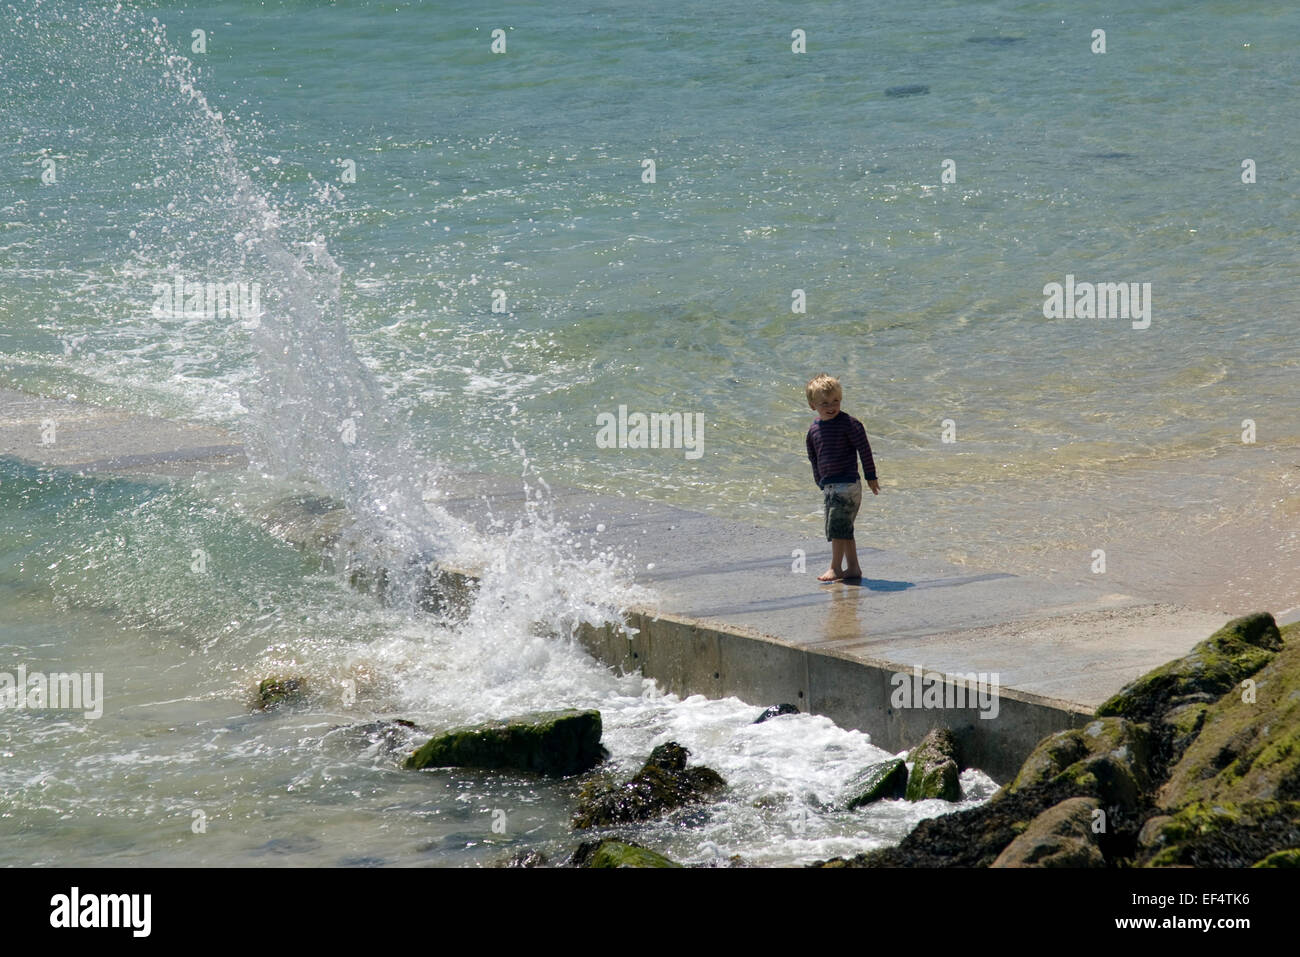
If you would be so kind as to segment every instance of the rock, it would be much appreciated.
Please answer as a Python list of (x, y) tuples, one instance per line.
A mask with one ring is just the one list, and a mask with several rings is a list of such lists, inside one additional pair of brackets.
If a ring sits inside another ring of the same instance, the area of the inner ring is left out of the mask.
[(930, 731), (909, 756), (913, 765), (904, 796), (910, 801), (917, 801), (936, 798), (952, 801), (960, 800), (959, 773), (960, 769), (955, 740), (948, 729), (938, 728)]
[(546, 866), (547, 860), (543, 854), (535, 850), (520, 850), (510, 857), (496, 863), (495, 866), (509, 868), (529, 868)]
[(690, 751), (675, 742), (667, 742), (657, 746), (653, 749), (644, 767), (653, 766), (661, 770), (669, 772), (679, 772), (685, 770)]
[(913, 84), (911, 85), (901, 85), (888, 88), (884, 91), (887, 96), (894, 97), (902, 97), (928, 94), (930, 91), (928, 85), (920, 84)]
[(871, 765), (856, 774), (843, 788), (837, 805), (844, 810), (849, 811), (881, 799), (899, 799), (905, 797), (908, 781), (908, 774), (905, 763), (901, 758)]
[(1300, 868), (1300, 849), (1293, 848), (1276, 852), (1255, 863), (1252, 867), (1259, 868)]
[(1166, 768), (1180, 760), (1187, 748), (1201, 731), (1209, 704), (1202, 702), (1192, 702), (1173, 707), (1163, 715), (1157, 727), (1160, 737), (1161, 759), (1158, 763), (1160, 767)]
[(788, 806), (793, 801), (793, 795), (788, 792), (773, 792), (760, 795), (751, 802), (752, 807), (765, 810), (773, 810)]
[(1156, 815), (1145, 821), (1139, 833), (1138, 844), (1142, 847), (1147, 848), (1158, 847), (1161, 843), (1160, 833), (1165, 824), (1173, 820), (1170, 815)]
[(997, 867), (1105, 867), (1105, 861), (1094, 839), (1092, 830), (1093, 812), (1099, 805), (1095, 799), (1082, 797), (1068, 799), (1046, 810), (1032, 821), (1025, 830), (1004, 849), (991, 866)]
[(990, 866), (1009, 843), (1026, 830), (1030, 822), (1044, 810), (1072, 796), (1068, 793), (1054, 793), (1050, 786), (1041, 786), (1005, 796), (977, 807), (923, 820), (896, 846), (868, 852), (846, 859), (818, 862), (810, 866), (859, 867), (958, 867), (969, 868)]
[(1094, 720), (1082, 728), (1059, 732), (1041, 741), (1026, 760), (1016, 778), (1005, 790), (1011, 792), (1050, 782), (1064, 785), (1072, 794), (1094, 796), (1107, 806), (1118, 806), (1132, 810), (1145, 803), (1153, 785), (1147, 768), (1151, 752), (1150, 734), (1146, 727), (1120, 718), (1108, 717)]
[(714, 771), (706, 767), (686, 768), (687, 750), (673, 741), (655, 748), (641, 770), (629, 781), (612, 786), (589, 785), (583, 789), (573, 819), (573, 826), (579, 829), (598, 826), (639, 822), (659, 817), (677, 808), (690, 804), (703, 803), (725, 787), (725, 781)]
[(598, 842), (586, 842), (580, 845), (570, 862), (570, 866), (593, 868), (680, 868), (682, 865), (637, 844), (607, 838)]
[(568, 710), (534, 713), (468, 727), (452, 729), (432, 738), (403, 762), (405, 768), (418, 770), (427, 767), (465, 767), (520, 770), (556, 776), (572, 775), (588, 770), (604, 759), (605, 753), (600, 744), (602, 718), (597, 710)]
[(753, 724), (763, 723), (769, 719), (788, 714), (800, 714), (799, 708), (792, 704), (785, 703), (769, 707), (763, 711)]
[(1197, 803), (1181, 809), (1151, 831), (1148, 837), (1148, 846), (1139, 856), (1139, 862), (1148, 867), (1172, 866), (1211, 867), (1246, 867), (1280, 850), (1300, 846), (1300, 801), (1252, 801), (1251, 802), (1214, 804)]
[(1281, 635), (1271, 614), (1264, 612), (1233, 619), (1198, 645), (1187, 655), (1149, 672), (1126, 687), (1097, 709), (1097, 716), (1119, 716), (1150, 723), (1175, 706), (1193, 701), (1215, 701), (1239, 682), (1263, 668), (1282, 647)]
[(383, 719), (376, 721), (357, 725), (331, 727), (330, 732), (339, 734), (350, 744), (365, 748), (378, 746), (387, 752), (392, 753), (408, 749), (412, 743), (412, 738), (422, 731), (414, 722), (403, 719)]
[(305, 678), (296, 676), (290, 677), (274, 676), (264, 680), (259, 684), (256, 694), (256, 709), (269, 710), (285, 704), (294, 704), (303, 702), (307, 696), (307, 683)]
[(1219, 804), (1258, 801), (1300, 801), (1300, 642), (1292, 641), (1253, 677), (1252, 693), (1238, 686), (1205, 709), (1201, 729), (1169, 772), (1169, 777), (1156, 798), (1161, 808), (1178, 808), (1195, 803)]
[[(1107, 813), (1106, 830), (1091, 836), (1105, 862), (1122, 865), (1219, 867), (1261, 864), (1275, 854), (1284, 864), (1300, 846), (1300, 794), (1296, 793), (1300, 747), (1293, 710), (1300, 704), (1300, 621), (1279, 629), (1269, 614), (1260, 613), (1231, 621), (1185, 657), (1147, 674), (1102, 707), (1108, 712), (1084, 727), (1045, 737), (1025, 762), (1015, 780), (984, 805), (921, 821), (897, 846), (812, 865), (834, 867), (981, 867), (993, 864), (1012, 843), (1029, 834), (1043, 812), (1074, 798), (1094, 798)], [(1239, 680), (1253, 675), (1255, 702), (1243, 701)], [(1168, 781), (1161, 787), (1165, 767), (1171, 767)]]

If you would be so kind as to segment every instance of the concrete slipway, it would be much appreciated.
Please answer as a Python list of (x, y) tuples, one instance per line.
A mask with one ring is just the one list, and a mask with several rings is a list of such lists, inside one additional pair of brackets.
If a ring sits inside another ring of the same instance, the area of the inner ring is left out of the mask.
[[(1001, 781), (1013, 775), (1034, 744), (1049, 732), (1082, 724), (1095, 707), (1133, 678), (1186, 652), (1228, 618), (1083, 586), (1064, 586), (994, 571), (978, 571), (881, 549), (859, 548), (865, 578), (859, 584), (815, 582), (828, 554), (816, 528), (780, 529), (724, 520), (666, 505), (553, 487), (556, 514), (578, 531), (625, 543), (636, 562), (637, 581), (659, 594), (654, 607), (631, 609), (632, 638), (612, 628), (587, 629), (580, 637), (594, 656), (621, 670), (637, 669), (674, 693), (740, 698), (757, 706), (788, 702), (869, 734), (878, 746), (895, 752), (916, 743), (933, 726), (947, 726), (957, 734), (965, 762)], [(122, 413), (0, 389), (0, 454), (43, 467), (120, 474), (181, 476), (247, 466), (239, 440), (219, 430)], [(997, 707), (949, 707), (893, 707), (890, 695), (906, 676), (912, 686), (917, 669), (952, 676), (954, 689), (969, 676), (998, 683)], [(494, 518), (509, 521), (523, 512), (524, 496), (517, 479), (466, 473), (451, 496), (438, 503), (464, 519), (485, 523), (484, 497)], [(275, 531), (304, 548), (319, 539), (306, 512), (299, 521), (277, 522)], [(795, 549), (807, 550), (807, 572), (793, 572)]]

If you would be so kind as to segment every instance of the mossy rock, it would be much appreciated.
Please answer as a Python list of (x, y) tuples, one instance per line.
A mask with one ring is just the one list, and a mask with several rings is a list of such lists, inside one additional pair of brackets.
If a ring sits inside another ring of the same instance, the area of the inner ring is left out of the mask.
[(837, 803), (842, 810), (850, 811), (878, 800), (903, 798), (906, 793), (909, 777), (905, 762), (901, 758), (871, 765), (856, 774), (845, 786)]
[(1121, 716), (1137, 721), (1152, 722), (1176, 705), (1197, 701), (1215, 701), (1242, 680), (1264, 667), (1283, 646), (1282, 637), (1271, 614), (1262, 612), (1232, 620), (1199, 644), (1187, 655), (1149, 672), (1127, 686), (1097, 709), (1097, 716)]
[(1178, 761), (1203, 728), (1205, 716), (1211, 705), (1203, 702), (1194, 702), (1176, 706), (1165, 713), (1158, 726), (1164, 745), (1161, 766), (1166, 767)]
[(646, 763), (634, 777), (624, 783), (610, 786), (595, 781), (582, 789), (573, 818), (573, 826), (578, 829), (640, 822), (657, 818), (686, 805), (704, 803), (725, 788), (725, 781), (714, 771), (706, 767), (686, 768), (686, 761), (689, 751), (673, 741), (654, 748)]
[(949, 801), (957, 801), (961, 797), (959, 779), (960, 764), (956, 743), (952, 733), (944, 728), (937, 728), (930, 731), (908, 757), (913, 763), (904, 796), (911, 802), (937, 798)]
[(1200, 731), (1170, 771), (1168, 781), (1159, 791), (1158, 802), (1164, 808), (1176, 808), (1195, 803), (1238, 803), (1248, 801), (1300, 801), (1300, 643), (1291, 643), (1251, 678), (1252, 688), (1236, 688), (1206, 709)]
[(597, 842), (588, 842), (579, 846), (571, 861), (571, 866), (593, 868), (681, 868), (682, 865), (640, 845), (608, 838)]
[(268, 710), (284, 705), (301, 703), (307, 699), (308, 687), (306, 679), (298, 676), (274, 676), (263, 680), (259, 685), (256, 694), (256, 707), (261, 710)]
[(1300, 846), (1300, 802), (1255, 801), (1240, 803), (1198, 803), (1178, 810), (1152, 834), (1142, 863), (1146, 866), (1247, 867), (1277, 851)]
[(1148, 768), (1151, 751), (1150, 734), (1146, 726), (1115, 717), (1098, 718), (1081, 728), (1058, 732), (1041, 741), (1023, 764), (1017, 776), (1004, 790), (1010, 793), (1051, 782), (1063, 784), (1074, 794), (1097, 797), (1103, 804), (1133, 808), (1142, 804), (1153, 785)]
[(978, 868), (990, 866), (1011, 842), (1026, 831), (1031, 822), (1046, 810), (1073, 796), (1062, 784), (1047, 784), (1004, 795), (1000, 800), (921, 821), (898, 845), (863, 853), (852, 858), (818, 862), (809, 866), (864, 867)]
[(604, 759), (605, 753), (600, 744), (602, 725), (599, 711), (569, 709), (527, 714), (507, 719), (447, 731), (434, 737), (405, 760), (404, 767), (417, 770), (429, 767), (467, 767), (491, 769), (511, 769), (555, 776), (573, 775), (588, 770)]
[(1058, 868), (1105, 867), (1105, 861), (1092, 832), (1093, 812), (1099, 808), (1096, 799), (1079, 797), (1068, 799), (1042, 812), (1005, 848), (991, 866), (997, 868), (1014, 868), (1031, 867)]
[(1255, 863), (1252, 867), (1259, 868), (1300, 868), (1300, 849), (1292, 848), (1275, 852), (1267, 857)]

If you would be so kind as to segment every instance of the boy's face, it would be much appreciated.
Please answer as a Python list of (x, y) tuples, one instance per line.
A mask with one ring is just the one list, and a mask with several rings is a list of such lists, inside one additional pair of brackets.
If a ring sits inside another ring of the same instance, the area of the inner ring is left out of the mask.
[(812, 408), (817, 412), (822, 420), (829, 420), (834, 418), (839, 414), (840, 408), (841, 396), (832, 396), (825, 394), (821, 394), (815, 398)]

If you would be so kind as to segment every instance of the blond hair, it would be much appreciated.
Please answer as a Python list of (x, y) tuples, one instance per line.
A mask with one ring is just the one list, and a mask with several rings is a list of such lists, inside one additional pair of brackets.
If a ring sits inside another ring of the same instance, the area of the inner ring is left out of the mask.
[(838, 380), (822, 372), (807, 383), (806, 390), (807, 400), (810, 408), (816, 408), (815, 400), (824, 396), (831, 399), (838, 397), (842, 399), (842, 389)]

